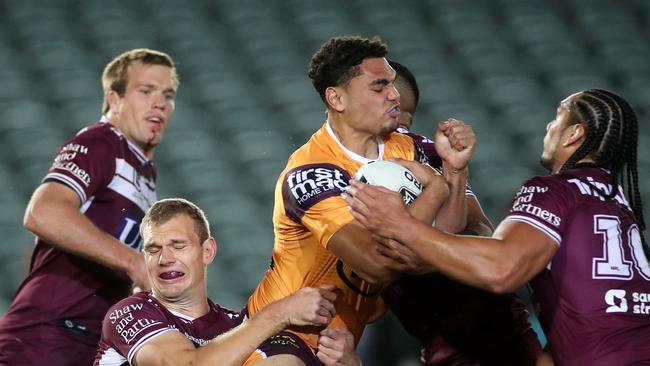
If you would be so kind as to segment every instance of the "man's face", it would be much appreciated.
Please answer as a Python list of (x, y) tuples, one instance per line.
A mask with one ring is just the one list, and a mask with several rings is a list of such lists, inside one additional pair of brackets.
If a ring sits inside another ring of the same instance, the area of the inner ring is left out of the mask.
[(139, 146), (143, 151), (148, 152), (161, 142), (164, 133), (170, 120), (175, 107), (175, 101), (176, 89), (171, 68), (161, 65), (153, 65), (136, 62), (129, 66), (127, 70), (128, 80), (123, 97), (118, 95), (115, 91), (110, 91), (111, 122), (132, 142)]
[(395, 81), (395, 86), (400, 95), (400, 114), (398, 119), (399, 127), (409, 130), (412, 124), (413, 116), (416, 110), (415, 97), (413, 90), (410, 85), (406, 80), (399, 76), (398, 75)]
[(176, 302), (195, 296), (205, 289), (206, 284), (205, 269), (215, 256), (210, 247), (209, 239), (200, 244), (194, 220), (184, 214), (180, 214), (162, 224), (149, 226), (143, 231), (145, 264), (152, 287), (152, 291), (155, 297), (165, 301)]
[(358, 131), (378, 136), (383, 136), (395, 130), (398, 125), (400, 96), (394, 84), (395, 72), (384, 58), (366, 58), (360, 65), (361, 74), (351, 79), (349, 83), (342, 90), (343, 115), (351, 127)]
[(576, 93), (561, 102), (557, 109), (555, 119), (548, 123), (546, 129), (547, 131), (543, 141), (544, 145), (542, 154), (540, 158), (540, 162), (549, 172), (553, 173), (558, 171), (564, 163), (568, 157), (560, 153), (563, 149), (562, 142), (567, 132), (567, 127), (569, 127), (570, 107), (574, 99), (578, 97)]

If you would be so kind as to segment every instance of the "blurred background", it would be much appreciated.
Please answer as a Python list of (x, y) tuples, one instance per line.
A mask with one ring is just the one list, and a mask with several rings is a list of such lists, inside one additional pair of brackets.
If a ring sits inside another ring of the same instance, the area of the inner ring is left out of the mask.
[[(471, 183), (491, 221), (498, 222), (505, 215), (516, 188), (529, 176), (544, 173), (537, 164), (546, 123), (552, 119), (558, 102), (573, 92), (592, 87), (608, 88), (624, 96), (637, 108), (641, 126), (639, 161), (642, 195), (647, 201), (645, 213), (650, 219), (650, 185), (644, 184), (650, 177), (650, 130), (646, 125), (650, 110), (650, 0), (415, 0), (398, 2), (386, 0), (232, 0), (111, 0), (62, 0), (58, 1), (0, 0), (0, 206), (0, 236), (0, 314), (4, 313), (26, 271), (34, 239), (20, 224), (28, 198), (47, 171), (58, 147), (82, 127), (99, 120), (102, 98), (100, 75), (106, 62), (129, 48), (146, 47), (166, 51), (176, 60), (182, 80), (173, 121), (155, 158), (158, 169), (158, 197), (183, 196), (199, 204), (206, 211), (221, 250), (210, 271), (209, 296), (227, 307), (241, 308), (268, 265), (273, 243), (271, 220), (274, 184), (290, 153), (303, 144), (324, 121), (324, 107), (306, 75), (310, 55), (332, 35), (380, 35), (391, 47), (390, 57), (409, 67), (417, 78), (422, 93), (413, 131), (430, 136), (437, 121), (453, 116), (473, 125), (479, 141), (471, 167)], [(418, 357), (417, 346), (393, 324), (378, 352), (383, 360), (365, 364), (412, 365)]]

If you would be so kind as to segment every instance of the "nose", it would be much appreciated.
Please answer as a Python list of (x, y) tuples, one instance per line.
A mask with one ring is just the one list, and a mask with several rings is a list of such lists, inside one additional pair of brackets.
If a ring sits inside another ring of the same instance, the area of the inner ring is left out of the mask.
[(153, 98), (153, 107), (162, 110), (164, 110), (166, 106), (166, 96), (161, 93), (155, 93), (154, 97)]
[(160, 265), (166, 265), (171, 264), (175, 262), (175, 258), (173, 253), (171, 249), (170, 249), (165, 246), (164, 245), (161, 249), (160, 255), (159, 257), (159, 261), (158, 261)]
[(387, 98), (392, 101), (399, 101), (400, 97), (400, 94), (394, 84), (389, 88), (389, 90)]

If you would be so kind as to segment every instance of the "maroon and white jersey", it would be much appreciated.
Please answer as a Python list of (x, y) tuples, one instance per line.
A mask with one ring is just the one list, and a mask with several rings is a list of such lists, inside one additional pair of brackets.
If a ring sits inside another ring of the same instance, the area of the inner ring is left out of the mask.
[(650, 348), (647, 343), (650, 338), (650, 267), (644, 254), (638, 226), (620, 187), (614, 199), (605, 200), (597, 191), (611, 192), (611, 178), (607, 171), (591, 166), (581, 166), (552, 176), (531, 178), (519, 189), (510, 212), (506, 219), (524, 222), (543, 232), (557, 243), (558, 251), (546, 268), (530, 282), (542, 307), (541, 321), (549, 341), (556, 365), (623, 366), (636, 361), (650, 360)]
[[(138, 147), (127, 140), (116, 128), (103, 119), (98, 123), (85, 128), (60, 148), (52, 166), (43, 181), (65, 185), (77, 193), (81, 202), (80, 211), (99, 228), (133, 248), (140, 248), (139, 224), (146, 211), (156, 200), (155, 187), (155, 168)], [(4, 318), (0, 320), (0, 339), (34, 331), (32, 327), (41, 324), (50, 324), (68, 328), (84, 338), (90, 344), (95, 344), (99, 340), (101, 321), (109, 307), (129, 294), (130, 282), (126, 276), (79, 257), (58, 250), (40, 238), (36, 238), (36, 245), (31, 259), (30, 272), (19, 288), (13, 301)]]
[(208, 299), (209, 313), (194, 319), (185, 315), (169, 310), (150, 294), (145, 292), (136, 294), (121, 301), (110, 308), (105, 317), (102, 324), (102, 333), (98, 352), (94, 362), (94, 366), (113, 365), (131, 365), (135, 354), (145, 343), (166, 332), (182, 332), (197, 348), (206, 345), (210, 340), (242, 323), (245, 317), (243, 312), (236, 312), (222, 308)]

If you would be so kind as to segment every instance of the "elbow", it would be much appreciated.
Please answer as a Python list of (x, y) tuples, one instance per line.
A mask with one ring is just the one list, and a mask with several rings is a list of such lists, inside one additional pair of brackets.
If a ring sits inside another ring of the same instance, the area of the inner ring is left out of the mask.
[(45, 222), (46, 220), (46, 214), (41, 206), (32, 202), (31, 201), (25, 212), (23, 219), (23, 227), (39, 237), (43, 230), (47, 226)]
[(492, 271), (484, 276), (485, 279), (483, 287), (490, 292), (498, 294), (506, 294), (514, 292), (522, 285), (519, 280), (514, 266), (507, 266)]
[(24, 215), (23, 220), (23, 227), (29, 231), (35, 233), (38, 231), (40, 219), (39, 217), (31, 206), (27, 208), (27, 209)]

